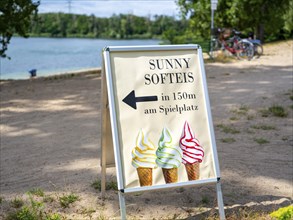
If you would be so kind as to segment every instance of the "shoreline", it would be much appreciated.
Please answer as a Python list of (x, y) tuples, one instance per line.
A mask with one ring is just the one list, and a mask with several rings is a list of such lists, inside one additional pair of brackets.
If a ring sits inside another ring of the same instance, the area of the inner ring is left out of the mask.
[(22, 81), (34, 79), (34, 80), (38, 79), (51, 78), (61, 78), (65, 77), (65, 78), (69, 76), (78, 76), (92, 74), (100, 74), (101, 76), (102, 68), (100, 67), (96, 68), (91, 68), (76, 70), (61, 72), (53, 73), (48, 75), (40, 76), (36, 75), (38, 76), (31, 78), (33, 77), (28, 77), (24, 79), (0, 79), (0, 82), (15, 81)]
[(45, 76), (78, 71), (85, 69), (97, 68), (102, 67), (102, 52), (104, 47), (109, 46), (143, 45), (159, 45), (159, 40), (142, 40), (138, 39), (128, 40), (115, 40), (75, 38), (29, 38), (27, 39), (14, 37), (11, 40), (7, 54), (11, 59), (0, 59), (0, 78), (5, 80), (12, 79), (28, 79), (30, 75), (29, 71), (33, 69), (37, 69), (37, 76)]

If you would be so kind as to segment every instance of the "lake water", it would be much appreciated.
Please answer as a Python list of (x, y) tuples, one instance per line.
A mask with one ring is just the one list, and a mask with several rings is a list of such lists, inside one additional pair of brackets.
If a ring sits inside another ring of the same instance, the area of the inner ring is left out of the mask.
[(0, 69), (1, 79), (25, 79), (29, 78), (29, 70), (33, 69), (37, 69), (37, 76), (43, 76), (67, 72), (81, 69), (101, 67), (102, 57), (102, 49), (106, 46), (121, 46), (144, 45), (157, 45), (161, 42), (158, 40), (118, 40), (94, 39), (46, 38), (27, 38), (29, 39), (15, 37), (17, 38), (12, 38), (6, 53), (11, 58), (11, 60), (0, 58)]

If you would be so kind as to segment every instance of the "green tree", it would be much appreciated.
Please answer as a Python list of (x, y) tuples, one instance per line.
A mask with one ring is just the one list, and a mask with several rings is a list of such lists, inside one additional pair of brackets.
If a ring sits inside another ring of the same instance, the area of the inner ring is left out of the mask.
[(210, 34), (211, 14), (210, 4), (210, 0), (179, 0), (178, 3), (181, 13), (183, 17), (189, 17), (189, 24), (188, 29), (186, 34), (189, 35), (193, 34), (195, 38), (205, 38), (207, 39)]
[(275, 38), (272, 36), (278, 37), (280, 32), (284, 31), (285, 21), (283, 15), (287, 12), (290, 0), (234, 0), (230, 10), (232, 10), (235, 18), (235, 20), (232, 19), (231, 25), (240, 28), (244, 30), (246, 28), (251, 28), (256, 35), (256, 37), (262, 40), (262, 42), (265, 38)]
[(285, 23), (284, 28), (287, 33), (292, 36), (293, 35), (292, 31), (293, 33), (293, 1), (291, 0), (289, 4), (287, 12), (284, 14), (283, 18), (285, 21)]
[(6, 57), (5, 53), (8, 48), (8, 45), (12, 36), (15, 34), (17, 34), (23, 37), (28, 37), (28, 32), (30, 28), (31, 22), (31, 16), (35, 13), (36, 15), (38, 6), (40, 3), (39, 1), (35, 2), (28, 0), (1, 0), (0, 5), (0, 41), (1, 45), (0, 54), (1, 57)]
[[(285, 18), (292, 18), (292, 0), (219, 0), (217, 9), (215, 12), (215, 25), (221, 27), (231, 27), (243, 31), (253, 31), (260, 40), (278, 38), (281, 32), (286, 32), (292, 35), (292, 19), (290, 22)], [(182, 16), (190, 19), (187, 34), (193, 33), (197, 37), (208, 39), (210, 33), (211, 13), (210, 0), (178, 0), (177, 3), (181, 11)]]

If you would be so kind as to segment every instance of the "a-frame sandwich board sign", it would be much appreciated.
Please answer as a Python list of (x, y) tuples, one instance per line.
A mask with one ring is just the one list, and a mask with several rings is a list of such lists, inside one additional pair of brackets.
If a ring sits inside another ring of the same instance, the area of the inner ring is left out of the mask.
[(122, 218), (126, 217), (124, 196), (128, 193), (216, 183), (217, 195), (220, 218), (225, 219), (223, 202), (220, 181), (220, 172), (207, 86), (201, 46), (193, 45), (116, 46), (105, 47), (103, 51), (102, 104), (102, 134), (101, 138), (102, 150), (101, 164), (102, 168), (102, 193), (105, 189), (106, 167), (115, 164), (117, 176), (121, 214)]

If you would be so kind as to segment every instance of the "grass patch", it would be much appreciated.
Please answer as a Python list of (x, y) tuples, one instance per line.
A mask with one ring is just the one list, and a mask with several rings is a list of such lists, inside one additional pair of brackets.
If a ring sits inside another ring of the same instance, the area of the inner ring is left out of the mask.
[(244, 112), (248, 112), (249, 108), (247, 107), (249, 106), (241, 105), (239, 109), (239, 111)]
[(248, 128), (247, 130), (246, 128), (246, 133), (249, 134), (255, 134), (255, 131)]
[(252, 120), (256, 117), (252, 115), (247, 115), (247, 120)]
[(27, 192), (29, 193), (29, 194), (41, 197), (45, 197), (43, 196), (45, 195), (43, 190), (38, 188), (34, 188), (36, 189), (33, 189)]
[[(106, 182), (106, 190), (118, 190), (117, 182), (113, 181), (108, 181), (110, 182)], [(99, 180), (94, 181), (91, 185), (93, 188), (99, 191), (101, 191), (101, 180), (97, 179)]]
[[(249, 210), (248, 208), (240, 208), (239, 210), (231, 212), (227, 212), (227, 210), (225, 214), (227, 220), (267, 220), (272, 218), (269, 218), (267, 213), (265, 212), (253, 210)], [(208, 220), (218, 220), (220, 219), (217, 212), (212, 212), (211, 215), (203, 219)]]
[(231, 56), (226, 55), (225, 53), (221, 51), (217, 51), (217, 53), (212, 61), (210, 61), (210, 62), (214, 61), (212, 62), (228, 63), (230, 63), (236, 60)]
[(62, 216), (57, 213), (49, 214), (45, 213), (44, 211), (38, 210), (33, 210), (32, 207), (25, 206), (21, 209), (13, 212), (11, 212), (7, 215), (5, 219), (8, 220), (60, 220), (64, 219)]
[(14, 198), (10, 203), (13, 208), (19, 208), (23, 206), (24, 205), (24, 201), (20, 198)]
[(268, 109), (270, 113), (277, 117), (287, 117), (288, 114), (282, 106), (273, 106)]
[(6, 220), (38, 220), (37, 217), (37, 215), (36, 217), (29, 208), (29, 207), (26, 206), (21, 209), (17, 211), (9, 213), (7, 217), (6, 216)]
[(233, 138), (223, 138), (220, 140), (224, 143), (233, 143), (237, 141)]
[(66, 195), (59, 198), (59, 202), (62, 208), (68, 208), (70, 204), (71, 204), (77, 201), (80, 198), (77, 195), (73, 194), (68, 194), (70, 195)]
[(236, 121), (240, 119), (236, 117), (235, 117), (230, 117), (231, 122), (232, 121)]
[(276, 127), (274, 126), (266, 125), (262, 124), (264, 125), (255, 125), (250, 127), (254, 129), (267, 130), (276, 130)]
[(50, 196), (46, 196), (43, 198), (43, 202), (47, 203), (51, 203), (55, 201), (54, 197)]
[(237, 109), (235, 109), (230, 112), (240, 115), (246, 115), (249, 110), (249, 107), (244, 105), (242, 105)]
[(92, 214), (96, 212), (97, 211), (93, 208), (88, 208), (84, 207), (80, 210), (80, 214), (85, 215), (87, 217), (89, 218), (87, 219), (92, 219)]
[(98, 215), (97, 220), (107, 220), (109, 219), (105, 216), (101, 214), (99, 214), (99, 217)]
[(271, 143), (269, 141), (263, 138), (254, 138), (254, 141), (259, 144), (262, 145), (262, 144)]
[(208, 197), (206, 196), (202, 196), (201, 203), (207, 205), (208, 205), (210, 201)]
[(261, 109), (260, 112), (263, 118), (264, 117), (269, 117), (271, 115), (277, 117), (287, 117), (288, 115), (288, 114), (284, 108), (284, 107), (276, 105), (272, 106), (267, 109)]
[[(24, 203), (22, 204), (21, 209), (19, 209), (13, 212), (11, 212), (7, 215), (6, 219), (9, 220), (29, 220), (48, 219), (42, 217), (45, 216), (45, 212), (44, 214), (43, 211), (44, 204), (33, 199), (31, 194), (29, 194), (30, 204), (29, 206), (23, 206)], [(16, 208), (20, 208), (20, 206), (18, 207), (13, 207)], [(15, 200), (11, 201), (15, 203)]]
[(48, 214), (46, 218), (46, 220), (62, 220), (66, 218), (63, 218), (60, 214), (56, 213), (55, 213), (51, 214)]
[(260, 112), (262, 117), (269, 117), (270, 113), (271, 112), (267, 109), (261, 109)]
[(34, 192), (27, 192), (27, 194), (29, 198), (28, 202), (24, 203), (23, 199), (16, 198), (10, 202), (12, 207), (15, 208), (10, 212), (5, 214), (5, 220), (63, 220), (66, 218), (65, 217), (57, 213), (52, 213), (52, 211), (51, 210), (47, 211), (44, 203), (34, 199), (34, 196), (39, 196), (39, 190), (37, 190), (38, 193), (34, 194)]
[(228, 126), (226, 125), (221, 124), (216, 126), (221, 129), (221, 131), (225, 133), (236, 134), (240, 133), (240, 131), (236, 129), (231, 126)]

